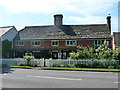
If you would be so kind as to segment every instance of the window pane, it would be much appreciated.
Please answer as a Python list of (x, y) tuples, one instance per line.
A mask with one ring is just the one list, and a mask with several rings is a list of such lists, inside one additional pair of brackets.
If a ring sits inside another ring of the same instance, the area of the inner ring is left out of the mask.
[(76, 41), (73, 41), (73, 45), (76, 45)]
[(54, 45), (54, 41), (52, 41), (52, 45)]
[(35, 45), (37, 45), (37, 41), (35, 41)]
[(58, 45), (58, 41), (56, 41), (56, 45)]
[(67, 41), (67, 45), (69, 45), (69, 41)]
[(104, 44), (104, 40), (102, 40), (102, 44)]
[(21, 45), (23, 45), (23, 40), (22, 43)]
[(70, 41), (70, 45), (73, 45), (73, 41)]
[(100, 45), (100, 40), (98, 40), (98, 45)]
[(40, 45), (40, 41), (38, 41), (38, 45)]
[(95, 40), (95, 45), (97, 45), (97, 40)]

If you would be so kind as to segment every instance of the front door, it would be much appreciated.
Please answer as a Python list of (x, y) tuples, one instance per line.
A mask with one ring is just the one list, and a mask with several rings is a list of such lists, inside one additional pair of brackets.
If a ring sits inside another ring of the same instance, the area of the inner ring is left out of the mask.
[(58, 59), (58, 52), (52, 52), (52, 58), (54, 59)]

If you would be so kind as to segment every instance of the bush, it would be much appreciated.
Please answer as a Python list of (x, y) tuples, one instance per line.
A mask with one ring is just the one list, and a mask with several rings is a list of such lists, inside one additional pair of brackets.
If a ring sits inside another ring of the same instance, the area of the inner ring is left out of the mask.
[(93, 61), (92, 67), (95, 68), (100, 67), (100, 63), (96, 61), (94, 63)]
[(30, 60), (35, 58), (33, 57), (35, 56), (24, 56), (24, 57), (27, 61), (27, 65), (30, 66)]
[(52, 67), (61, 67), (61, 61), (57, 62), (59, 61), (55, 62), (54, 61)]
[(19, 66), (26, 66), (22, 63), (20, 63)]
[(37, 67), (37, 64), (36, 64), (34, 65), (33, 66), (33, 67)]
[(70, 65), (68, 64), (64, 64), (63, 67), (70, 67)]
[(108, 69), (114, 69), (114, 67), (115, 66), (112, 65), (108, 66)]
[(75, 64), (75, 67), (80, 68), (86, 68), (87, 67), (86, 64), (82, 64), (79, 63)]
[(2, 64), (2, 67), (8, 67), (10, 65), (4, 64)]

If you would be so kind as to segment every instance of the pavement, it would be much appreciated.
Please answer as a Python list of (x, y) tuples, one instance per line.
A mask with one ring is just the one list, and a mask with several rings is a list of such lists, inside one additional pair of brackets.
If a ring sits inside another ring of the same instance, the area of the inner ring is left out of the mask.
[(118, 84), (120, 83), (118, 80), (118, 73), (110, 72), (97, 72), (79, 71), (67, 71), (49, 70), (43, 70), (29, 69), (11, 68), (3, 68), (2, 77), (2, 88), (118, 88)]

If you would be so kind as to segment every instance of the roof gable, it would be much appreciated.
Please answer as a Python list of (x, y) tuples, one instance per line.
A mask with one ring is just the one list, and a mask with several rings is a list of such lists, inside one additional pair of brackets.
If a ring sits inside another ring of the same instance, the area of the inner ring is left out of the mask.
[(0, 27), (0, 37), (6, 33), (7, 32), (15, 26), (6, 26), (4, 27)]

